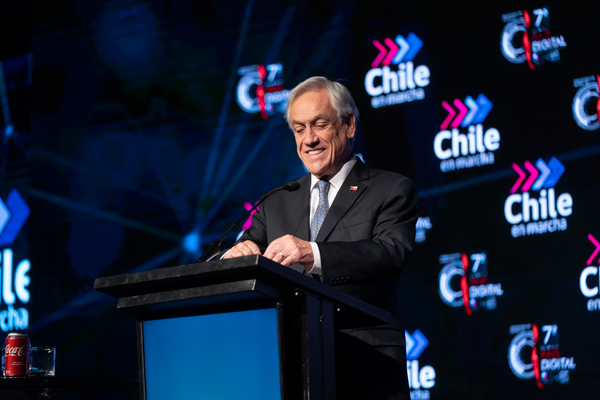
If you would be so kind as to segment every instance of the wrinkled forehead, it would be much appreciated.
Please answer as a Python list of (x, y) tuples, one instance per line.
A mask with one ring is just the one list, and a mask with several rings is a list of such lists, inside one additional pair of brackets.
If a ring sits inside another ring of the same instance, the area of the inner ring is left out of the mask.
[(290, 116), (292, 121), (303, 122), (310, 122), (318, 118), (327, 119), (335, 118), (336, 112), (332, 106), (326, 90), (322, 90), (320, 91), (312, 91), (304, 93), (295, 99), (290, 108)]

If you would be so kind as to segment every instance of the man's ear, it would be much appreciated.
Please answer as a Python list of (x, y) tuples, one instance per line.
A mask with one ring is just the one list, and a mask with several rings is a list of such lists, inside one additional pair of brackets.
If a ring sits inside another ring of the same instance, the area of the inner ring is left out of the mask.
[(350, 113), (346, 116), (344, 124), (345, 123), (348, 127), (347, 136), (348, 139), (353, 139), (356, 131), (356, 126), (355, 124), (356, 120), (354, 114)]

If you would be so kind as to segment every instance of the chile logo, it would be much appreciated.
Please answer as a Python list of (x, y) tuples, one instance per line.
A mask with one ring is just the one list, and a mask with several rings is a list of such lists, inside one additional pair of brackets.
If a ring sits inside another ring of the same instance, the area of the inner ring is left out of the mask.
[(511, 234), (514, 238), (529, 235), (536, 235), (567, 230), (567, 217), (572, 214), (573, 198), (569, 193), (556, 194), (554, 187), (565, 172), (565, 167), (556, 157), (552, 157), (547, 164), (541, 157), (534, 163), (526, 160), (522, 167), (515, 163), (511, 164), (518, 177), (510, 190), (510, 194), (504, 204), (504, 211), (505, 219), (512, 225)]
[(280, 63), (265, 65), (256, 65), (241, 67), (238, 69), (238, 73), (241, 77), (237, 84), (236, 93), (236, 99), (239, 106), (247, 113), (255, 113), (260, 112), (262, 119), (267, 119), (276, 112), (285, 113), (289, 91), (283, 88), (283, 68)]
[(440, 256), (440, 263), (445, 264), (440, 273), (438, 278), (439, 286), (439, 293), (442, 300), (451, 307), (459, 307), (464, 306), (467, 315), (472, 315), (475, 310), (486, 309), (491, 310), (496, 308), (498, 297), (503, 295), (503, 290), (500, 284), (488, 283), (487, 256), (486, 252), (472, 254), (469, 256), (465, 253), (460, 253), (444, 255)]
[[(441, 131), (436, 134), (433, 145), (435, 155), (440, 161), (440, 171), (445, 172), (468, 168), (478, 167), (494, 163), (495, 159), (493, 152), (500, 148), (500, 132), (494, 128), (489, 128), (484, 132), (483, 123), (493, 107), (493, 103), (482, 93), (475, 99), (469, 95), (462, 101), (456, 97), (451, 103), (444, 101), (440, 102), (446, 114), (440, 126)], [(467, 128), (467, 133), (461, 133), (458, 128)]]
[(535, 70), (537, 65), (542, 65), (545, 61), (552, 62), (556, 62), (560, 60), (560, 49), (565, 48), (567, 45), (563, 36), (551, 36), (549, 24), (549, 10), (547, 6), (542, 8), (534, 9), (531, 13), (526, 10), (522, 10), (502, 15), (502, 21), (506, 23), (501, 35), (500, 45), (502, 53), (507, 60), (513, 63), (522, 63), (526, 61), (531, 70)]
[(570, 372), (576, 368), (573, 357), (562, 357), (558, 339), (558, 325), (543, 325), (540, 330), (537, 324), (522, 324), (509, 327), (510, 334), (516, 334), (509, 345), (508, 354), (508, 360), (509, 366), (514, 375), (520, 379), (526, 380), (534, 378), (538, 388), (542, 389), (547, 385), (554, 383), (565, 384), (570, 381)]
[(587, 298), (590, 298), (587, 302), (587, 307), (588, 311), (595, 311), (600, 310), (600, 297), (596, 297), (600, 292), (599, 287), (600, 289), (600, 268), (595, 266), (591, 265), (594, 261), (600, 263), (600, 258), (596, 259), (596, 258), (600, 252), (600, 241), (590, 233), (588, 235), (588, 239), (593, 245), (595, 247), (587, 261), (587, 265), (580, 274), (579, 283), (581, 293)]
[(600, 101), (599, 97), (600, 79), (600, 75), (596, 75), (574, 80), (574, 87), (579, 88), (573, 100), (572, 107), (572, 112), (575, 122), (583, 129), (589, 131), (593, 131), (600, 128)]
[(371, 68), (365, 76), (364, 84), (366, 92), (372, 97), (371, 104), (373, 108), (377, 108), (421, 100), (425, 99), (425, 92), (423, 88), (430, 84), (430, 69), (425, 65), (414, 66), (416, 65), (412, 62), (423, 46), (423, 41), (412, 32), (405, 37), (399, 34), (393, 40), (387, 36), (382, 43), (376, 39), (371, 42), (378, 52), (371, 63)]

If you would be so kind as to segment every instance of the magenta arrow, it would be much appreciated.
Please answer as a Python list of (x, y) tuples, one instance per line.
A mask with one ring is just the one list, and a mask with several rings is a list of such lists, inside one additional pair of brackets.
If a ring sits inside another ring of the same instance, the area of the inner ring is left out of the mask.
[(390, 48), (390, 50), (388, 54), (383, 61), (383, 65), (385, 66), (389, 65), (399, 50), (399, 46), (392, 40), (389, 38), (385, 38), (384, 41), (386, 45)]
[(530, 172), (530, 176), (525, 183), (522, 188), (522, 192), (524, 192), (528, 191), (535, 181), (539, 175), (539, 171), (528, 161), (527, 160), (524, 164), (526, 169)]
[(519, 177), (513, 186), (510, 191), (511, 194), (514, 194), (517, 190), (526, 177), (526, 173), (515, 163), (513, 163), (512, 166), (515, 171), (519, 174)]
[[(594, 238), (591, 234), (588, 234), (588, 238), (596, 247), (595, 251), (593, 252), (591, 256), (587, 261), (587, 265), (590, 265), (593, 261), (593, 259), (597, 256), (600, 251), (600, 242)], [(600, 262), (600, 258), (598, 261)]]
[(454, 106), (459, 110), (459, 113), (451, 125), (452, 128), (457, 128), (461, 125), (460, 124), (467, 114), (469, 110), (468, 107), (463, 104), (459, 99), (455, 99), (453, 102)]
[(446, 102), (442, 100), (442, 106), (448, 111), (448, 115), (444, 120), (440, 127), (441, 130), (445, 130), (448, 125), (452, 119), (453, 119), (456, 114), (455, 110)]
[(387, 49), (380, 43), (376, 40), (373, 40), (373, 45), (378, 48), (379, 52), (379, 53), (372, 63), (372, 65), (371, 63), (372, 68), (376, 68), (380, 63), (384, 57), (387, 52)]

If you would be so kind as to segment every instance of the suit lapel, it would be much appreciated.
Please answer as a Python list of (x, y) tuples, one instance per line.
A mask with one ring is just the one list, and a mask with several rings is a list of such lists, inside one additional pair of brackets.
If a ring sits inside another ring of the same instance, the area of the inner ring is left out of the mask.
[(292, 235), (302, 240), (308, 241), (310, 237), (310, 224), (309, 220), (310, 208), (310, 174), (309, 174), (297, 180), (301, 185), (299, 190), (291, 197), (289, 204), (286, 205), (286, 209), (290, 210), (294, 213), (293, 218), (294, 229)]
[[(357, 161), (339, 190), (327, 214), (316, 239), (317, 243), (325, 240), (341, 219), (361, 195), (367, 187), (362, 181), (369, 178), (368, 169), (359, 159)], [(356, 190), (350, 190), (352, 187), (356, 187)]]

